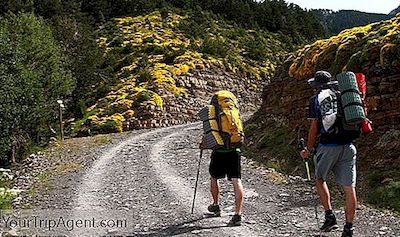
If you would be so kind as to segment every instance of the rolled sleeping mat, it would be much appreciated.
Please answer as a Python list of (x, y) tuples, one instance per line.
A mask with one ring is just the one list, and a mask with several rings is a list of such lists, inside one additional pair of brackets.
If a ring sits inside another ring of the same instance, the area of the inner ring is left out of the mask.
[(216, 149), (224, 146), (223, 140), (218, 132), (212, 131), (212, 132), (205, 134), (204, 135), (206, 142), (206, 149)]
[(356, 93), (343, 93), (345, 94), (341, 94), (341, 99), (342, 105), (343, 107), (347, 107), (350, 104), (363, 104), (363, 102), (360, 95)]
[(362, 106), (355, 105), (351, 105), (349, 106), (344, 108), (345, 119), (347, 123), (352, 124), (358, 124), (364, 121), (365, 119), (365, 115), (364, 110)]
[(198, 115), (201, 121), (204, 121), (208, 120), (209, 116), (208, 118), (209, 110), (209, 106), (207, 106), (199, 110)]
[(341, 73), (336, 76), (339, 84), (339, 90), (341, 91), (354, 90), (359, 91), (357, 84), (356, 78), (354, 73), (350, 72), (343, 72), (345, 73)]
[(203, 132), (206, 142), (206, 149), (215, 149), (219, 147), (223, 147), (224, 143), (219, 131), (218, 123), (216, 117), (215, 109), (213, 105), (209, 105), (209, 106), (202, 108), (198, 113), (198, 115), (203, 122)]
[(359, 91), (355, 74), (352, 72), (345, 72), (337, 75), (336, 77), (338, 81), (339, 87), (341, 94), (341, 102), (343, 107), (345, 119), (346, 123), (353, 124), (358, 124), (365, 120), (366, 118), (364, 110), (363, 102), (362, 100), (360, 91)]

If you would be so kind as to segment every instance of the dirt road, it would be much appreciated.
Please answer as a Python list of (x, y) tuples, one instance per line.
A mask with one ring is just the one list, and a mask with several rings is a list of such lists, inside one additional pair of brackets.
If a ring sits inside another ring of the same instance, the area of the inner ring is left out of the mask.
[[(300, 180), (282, 185), (273, 184), (265, 178), (266, 169), (254, 166), (252, 160), (243, 158), (243, 183), (245, 190), (244, 219), (242, 227), (225, 227), (234, 211), (234, 197), (230, 183), (225, 180), (221, 181), (222, 218), (211, 218), (205, 215), (206, 209), (211, 200), (208, 189), (208, 173), (209, 151), (203, 155), (196, 204), (194, 214), (190, 214), (199, 155), (198, 142), (201, 135), (200, 124), (197, 123), (134, 133), (119, 143), (111, 145), (97, 156), (90, 167), (80, 172), (65, 176), (57, 180), (58, 184), (41, 206), (48, 213), (46, 218), (54, 218), (58, 220), (61, 215), (64, 221), (69, 220), (71, 226), (60, 225), (45, 233), (62, 234), (69, 236), (249, 236), (310, 236), (317, 234), (314, 210), (315, 197), (309, 187)], [(357, 213), (356, 236), (374, 237), (379, 236), (400, 237), (400, 220), (390, 215), (363, 206)], [(335, 207), (340, 226), (344, 220), (344, 212), (342, 207)], [(335, 237), (340, 236), (341, 232), (341, 229), (324, 235)], [(321, 222), (323, 210), (319, 208)]]

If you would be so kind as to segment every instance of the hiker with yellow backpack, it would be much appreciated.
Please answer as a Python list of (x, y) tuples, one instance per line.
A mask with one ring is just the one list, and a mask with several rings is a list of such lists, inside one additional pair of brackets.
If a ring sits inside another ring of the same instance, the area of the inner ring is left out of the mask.
[(210, 179), (210, 189), (212, 196), (213, 203), (208, 207), (208, 211), (219, 217), (221, 210), (219, 203), (219, 190), (218, 179), (227, 177), (232, 182), (235, 195), (235, 213), (227, 226), (241, 226), (241, 213), (244, 193), (241, 181), (241, 164), (240, 147), (244, 140), (244, 135), (237, 100), (233, 93), (223, 90), (215, 93), (211, 99), (210, 105), (204, 108), (199, 111), (199, 116), (203, 123), (203, 137), (200, 145), (200, 149), (211, 149), (212, 153), (209, 167)]

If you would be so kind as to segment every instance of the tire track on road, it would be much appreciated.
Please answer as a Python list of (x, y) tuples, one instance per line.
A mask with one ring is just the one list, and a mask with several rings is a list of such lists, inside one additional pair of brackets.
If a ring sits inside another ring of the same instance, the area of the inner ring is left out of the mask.
[[(74, 209), (71, 216), (76, 220), (86, 216), (97, 218), (117, 219), (123, 217), (130, 221), (128, 228), (103, 228), (77, 229), (72, 232), (64, 233), (68, 236), (100, 236), (109, 235), (148, 237), (171, 236), (201, 236), (205, 237), (228, 236), (309, 236), (315, 229), (315, 221), (313, 216), (312, 201), (315, 197), (304, 191), (306, 185), (299, 183), (293, 183), (286, 185), (276, 185), (263, 178), (268, 170), (252, 166), (252, 160), (243, 159), (243, 182), (245, 191), (244, 220), (242, 227), (224, 228), (234, 207), (233, 189), (228, 182), (221, 181), (221, 198), (224, 214), (223, 218), (205, 218), (201, 210), (205, 210), (211, 199), (208, 191), (207, 155), (203, 157), (195, 210), (194, 215), (190, 214), (194, 188), (198, 157), (197, 141), (201, 134), (200, 123), (195, 123), (147, 131), (133, 136), (109, 149), (93, 162), (92, 166), (84, 172), (79, 182), (78, 193), (74, 200)], [(390, 237), (398, 237), (398, 218), (387, 216), (375, 210), (367, 208), (358, 212), (357, 216), (358, 226), (357, 233), (367, 237), (377, 236), (379, 231), (372, 228), (374, 222)], [(340, 236), (340, 232), (332, 232), (327, 236), (336, 237)], [(337, 209), (338, 216), (342, 221), (344, 212)]]
[[(152, 165), (155, 169), (160, 181), (162, 181), (174, 195), (177, 200), (181, 200), (184, 207), (188, 213), (191, 208), (194, 189), (194, 183), (183, 177), (180, 177), (175, 169), (166, 162), (167, 157), (172, 157), (176, 155), (170, 148), (170, 144), (176, 141), (178, 136), (189, 132), (192, 127), (189, 127), (171, 134), (160, 140), (154, 145), (149, 157)], [(229, 228), (221, 228), (217, 231), (214, 230), (211, 236), (230, 236), (260, 236), (260, 235), (250, 230), (245, 224), (239, 227)], [(198, 188), (196, 199), (196, 205), (199, 207), (195, 209), (195, 215), (200, 216), (205, 214), (198, 209), (207, 207), (210, 202), (210, 194), (205, 192), (200, 188)], [(203, 224), (201, 231), (208, 230), (207, 225), (211, 229), (218, 227), (226, 226), (228, 218), (213, 218), (211, 226), (209, 221), (204, 224), (201, 220), (196, 224)], [(194, 233), (201, 236), (201, 232), (195, 230)], [(210, 233), (206, 231), (205, 236), (210, 236)], [(204, 163), (206, 159), (202, 157)], [(199, 125), (195, 125), (193, 127), (197, 126)], [(198, 163), (193, 161), (192, 161), (194, 163)]]
[[(118, 157), (125, 148), (132, 146), (144, 145), (145, 144), (150, 146), (154, 141), (154, 137), (162, 137), (164, 133), (168, 134), (170, 130), (173, 130), (188, 126), (189, 125), (179, 125), (179, 126), (157, 129), (134, 136), (111, 148), (96, 159), (90, 169), (86, 172), (82, 178), (82, 182), (79, 187), (78, 195), (75, 201), (75, 208), (72, 216), (74, 220), (84, 219), (86, 217), (102, 220), (105, 216), (108, 219), (116, 219), (121, 218), (121, 213), (125, 218), (128, 214), (128, 221), (135, 219), (134, 213), (130, 213), (129, 209), (124, 211), (118, 210), (110, 211), (111, 207), (106, 202), (110, 195), (104, 196), (107, 191), (105, 188), (114, 181), (112, 176), (113, 174), (107, 171), (112, 167), (119, 163), (117, 155)], [(72, 236), (100, 236), (116, 232), (119, 234), (117, 230), (110, 228), (88, 228), (77, 229), (72, 232)], [(125, 230), (122, 231), (127, 235), (132, 232), (131, 225)], [(147, 154), (143, 146), (141, 152), (139, 149), (138, 153)], [(121, 172), (130, 167), (122, 167)], [(132, 195), (135, 195), (133, 189), (128, 191), (133, 191)], [(114, 182), (121, 182), (118, 180)]]

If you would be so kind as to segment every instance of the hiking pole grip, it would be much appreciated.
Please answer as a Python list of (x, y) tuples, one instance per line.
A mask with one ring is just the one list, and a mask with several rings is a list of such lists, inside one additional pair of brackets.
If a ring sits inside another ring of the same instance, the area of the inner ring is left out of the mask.
[(305, 149), (306, 149), (305, 139), (303, 138), (301, 138), (298, 142), (298, 150), (301, 151)]
[[(308, 158), (304, 159), (304, 160), (306, 171), (307, 177), (307, 181), (311, 181), (311, 178), (309, 164), (309, 158)], [(298, 143), (298, 150), (301, 151), (307, 149), (306, 146), (305, 139), (303, 138), (301, 138)]]
[(200, 170), (201, 160), (203, 152), (203, 149), (200, 149), (200, 155), (199, 157), (198, 166), (196, 178), (195, 186), (193, 199), (191, 211), (191, 214), (193, 214), (194, 210), (195, 201), (197, 189), (199, 176)]

